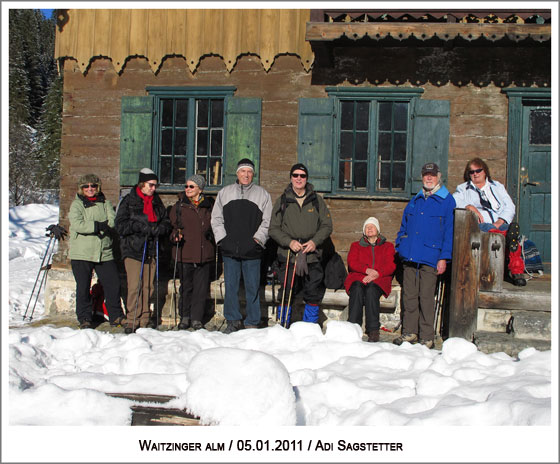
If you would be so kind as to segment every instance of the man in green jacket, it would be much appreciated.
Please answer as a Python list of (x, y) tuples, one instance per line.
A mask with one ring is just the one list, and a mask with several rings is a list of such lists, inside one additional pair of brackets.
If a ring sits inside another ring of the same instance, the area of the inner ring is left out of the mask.
[[(291, 284), (294, 264), (297, 259), (295, 270), (297, 277), (294, 281), (293, 295), (302, 287), (305, 306), (303, 321), (317, 323), (319, 316), (319, 306), (326, 290), (323, 282), (324, 272), (321, 263), (322, 246), (332, 232), (333, 228), (330, 213), (323, 198), (315, 192), (312, 184), (308, 183), (308, 169), (303, 163), (297, 163), (290, 169), (290, 183), (273, 207), (269, 232), (270, 237), (278, 244), (278, 260), (280, 264), (280, 276), (287, 276), (287, 286)], [(289, 267), (288, 274), (285, 273), (289, 254)], [(289, 304), (282, 294), (281, 302)], [(289, 307), (287, 315), (292, 311)], [(289, 326), (289, 315), (287, 321)]]

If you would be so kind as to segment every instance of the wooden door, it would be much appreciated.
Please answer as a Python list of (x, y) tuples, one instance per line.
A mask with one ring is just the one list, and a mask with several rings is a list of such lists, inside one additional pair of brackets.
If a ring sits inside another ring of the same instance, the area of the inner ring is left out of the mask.
[(541, 255), (543, 262), (550, 263), (551, 257), (551, 112), (550, 103), (536, 102), (526, 102), (523, 106), (519, 182), (519, 208), (518, 219), (522, 233), (535, 243)]

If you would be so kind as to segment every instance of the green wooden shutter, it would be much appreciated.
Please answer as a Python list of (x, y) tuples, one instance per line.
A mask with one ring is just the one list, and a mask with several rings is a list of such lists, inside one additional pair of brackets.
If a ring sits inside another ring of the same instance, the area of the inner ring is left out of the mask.
[(412, 146), (411, 181), (411, 194), (417, 193), (422, 187), (421, 169), (424, 164), (428, 162), (433, 162), (437, 163), (442, 173), (442, 182), (447, 183), (450, 112), (450, 102), (445, 100), (425, 100), (417, 99), (415, 105), (413, 115), (413, 139)]
[(253, 98), (226, 97), (226, 122), (225, 155), (224, 185), (234, 183), (236, 179), (236, 170), (237, 164), (240, 159), (247, 158), (251, 159), (255, 165), (255, 173), (254, 182), (258, 183), (259, 176), (260, 154), (261, 124), (261, 98)]
[(146, 167), (152, 168), (152, 131), (153, 109), (153, 97), (149, 96), (134, 97), (124, 96), (121, 103), (121, 127), (120, 150), (120, 186), (132, 186), (137, 183), (139, 170)]
[(333, 138), (333, 100), (329, 98), (299, 98), (298, 146), (298, 161), (306, 165), (309, 171), (309, 180), (313, 185), (316, 191), (327, 192), (332, 192)]

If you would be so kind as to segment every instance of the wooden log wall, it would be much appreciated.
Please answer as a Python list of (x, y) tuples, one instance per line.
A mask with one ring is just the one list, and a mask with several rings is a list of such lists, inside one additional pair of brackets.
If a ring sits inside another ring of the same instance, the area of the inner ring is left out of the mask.
[[(262, 97), (261, 184), (269, 190), (275, 201), (289, 182), (288, 170), (297, 158), (298, 99), (302, 97), (313, 98), (325, 98), (324, 86), (314, 84), (312, 73), (305, 72), (299, 58), (294, 56), (278, 56), (268, 72), (264, 71), (260, 59), (254, 55), (241, 57), (232, 72), (228, 72), (225, 64), (220, 57), (207, 57), (202, 60), (195, 73), (191, 73), (182, 57), (168, 57), (156, 75), (145, 58), (129, 58), (121, 74), (117, 73), (111, 61), (103, 58), (95, 59), (85, 76), (74, 60), (66, 60), (64, 64), (64, 98), (61, 167), (60, 223), (68, 227), (68, 209), (76, 193), (77, 179), (84, 173), (94, 171), (102, 178), (104, 191), (113, 203), (117, 203), (119, 182), (120, 106), (122, 95), (144, 95), (147, 85), (204, 85), (208, 86), (235, 85), (237, 97)], [(462, 175), (466, 162), (473, 157), (480, 156), (487, 160), (494, 178), (505, 183), (507, 144), (507, 97), (495, 86), (480, 88), (473, 85), (457, 86), (450, 83), (442, 86), (427, 84), (420, 86), (425, 90), (423, 98), (451, 100), (451, 108), (448, 189), (453, 192), (457, 184), (462, 182)], [(360, 238), (363, 221), (370, 216), (376, 216), (380, 221), (382, 233), (391, 241), (395, 240), (406, 201), (327, 199), (334, 223), (333, 243), (345, 259), (351, 242)], [(60, 266), (70, 266), (66, 260), (67, 244), (63, 242), (56, 260)], [(174, 194), (163, 198), (168, 204), (175, 200)], [(347, 80), (339, 85), (351, 85)]]

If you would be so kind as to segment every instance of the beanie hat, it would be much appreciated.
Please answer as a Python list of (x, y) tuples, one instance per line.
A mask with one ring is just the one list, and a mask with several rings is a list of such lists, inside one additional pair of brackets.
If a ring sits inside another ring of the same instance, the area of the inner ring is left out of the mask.
[(247, 158), (242, 158), (238, 163), (236, 172), (243, 168), (249, 168), (253, 170), (254, 173), (254, 165), (253, 161)]
[(290, 178), (291, 176), (295, 170), (303, 170), (308, 177), (309, 175), (308, 170), (305, 165), (301, 163), (297, 163), (292, 166), (290, 170)]
[(94, 174), (90, 173), (91, 174), (86, 174), (81, 176), (78, 181), (78, 188), (81, 188), (81, 185), (90, 184), (100, 184), (100, 180), (98, 176)]
[(365, 236), (365, 231), (366, 225), (371, 224), (373, 224), (376, 228), (379, 234), (381, 233), (378, 219), (374, 217), (370, 217), (364, 222), (363, 227), (363, 233)]
[(139, 174), (138, 183), (148, 182), (146, 181), (153, 180), (158, 181), (158, 178), (154, 171), (148, 168), (144, 168), (140, 170)]
[(196, 184), (200, 189), (201, 190), (203, 190), (206, 184), (205, 178), (201, 175), (197, 174), (194, 174), (187, 179), (187, 182), (190, 181)]

